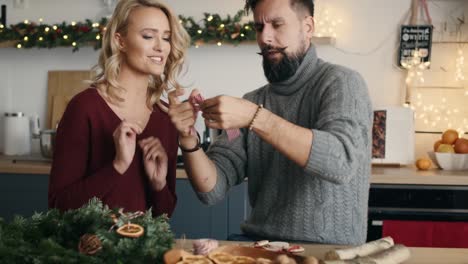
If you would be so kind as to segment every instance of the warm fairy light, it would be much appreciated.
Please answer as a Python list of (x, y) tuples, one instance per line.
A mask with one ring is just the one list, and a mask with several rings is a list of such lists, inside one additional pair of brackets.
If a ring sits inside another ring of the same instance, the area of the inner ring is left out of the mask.
[(74, 47), (78, 44), (75, 42), (73, 42), (72, 45)]
[(39, 18), (38, 22), (39, 20), (39, 23), (41, 23), (43, 22), (43, 18)]
[(24, 20), (24, 24), (29, 24), (29, 20)]
[(49, 32), (50, 30), (49, 26), (48, 28), (47, 26), (44, 30), (46, 31), (44, 32)]
[(221, 42), (217, 42), (217, 46), (222, 46), (222, 43)]
[(95, 28), (99, 27), (99, 23), (94, 23), (93, 22), (92, 27)]
[(424, 97), (418, 92), (416, 95), (417, 100), (415, 105), (411, 105), (415, 112), (414, 116), (416, 120), (421, 120), (424, 124), (428, 125), (433, 129), (440, 130), (444, 130), (448, 128), (453, 127), (452, 124), (457, 124), (461, 125), (459, 132), (463, 132), (468, 130), (468, 119), (463, 117), (463, 122), (461, 121), (462, 119), (461, 115), (463, 110), (457, 107), (453, 107), (447, 98), (445, 97), (440, 98), (440, 102), (435, 104), (423, 104)]
[(198, 30), (197, 32), (198, 34), (202, 34), (202, 30)]
[(209, 22), (213, 20), (213, 16), (210, 15), (207, 19), (208, 22), (209, 20)]
[(39, 41), (43, 41), (43, 37), (39, 37), (38, 41), (39, 39)]
[(71, 24), (72, 26), (76, 26), (77, 23), (74, 21), (72, 21)]
[(336, 38), (337, 36), (337, 27), (342, 23), (342, 19), (338, 18), (335, 18), (335, 17), (329, 9), (324, 9), (323, 13), (321, 13), (317, 14), (316, 25), (316, 36), (321, 37), (332, 37)]
[(226, 25), (222, 24), (221, 23), (220, 28), (224, 28), (225, 26)]
[(21, 44), (17, 44), (17, 48), (20, 49), (22, 48), (22, 45)]
[(96, 38), (98, 40), (100, 40), (101, 36), (100, 38), (100, 35), (97, 35)]
[(244, 28), (247, 30), (250, 30), (250, 28), (247, 24)]
[(26, 36), (22, 39), (26, 42), (29, 40), (28, 36)]
[(64, 35), (63, 38), (63, 39), (67, 40), (68, 39), (68, 35)]
[(408, 70), (408, 72), (407, 77), (405, 81), (407, 85), (411, 85), (415, 81), (420, 83), (424, 83), (425, 81), (423, 71), (427, 69), (430, 65), (430, 62), (424, 62), (422, 57), (420, 56), (420, 52), (421, 51), (417, 50), (412, 51), (413, 55), (412, 57), (408, 57), (401, 60), (401, 64), (404, 68)]
[(464, 71), (464, 57), (463, 50), (459, 48), (458, 51), (458, 57), (456, 60), (455, 79), (457, 81), (462, 81), (465, 79), (463, 71)]
[(57, 30), (58, 28), (55, 24), (53, 27), (54, 30)]
[(4, 27), (4, 25), (2, 24), (0, 24), (0, 29), (3, 29)]
[(242, 32), (240, 36), (243, 37), (245, 36)]

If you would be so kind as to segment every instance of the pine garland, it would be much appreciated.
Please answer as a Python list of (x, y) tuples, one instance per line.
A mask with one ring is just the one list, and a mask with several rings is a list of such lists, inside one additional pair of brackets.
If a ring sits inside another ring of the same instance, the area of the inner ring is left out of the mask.
[[(53, 25), (47, 24), (39, 24), (32, 22), (26, 21), (9, 26), (4, 25), (0, 25), (0, 46), (14, 46), (17, 48), (42, 48), (73, 47), (73, 51), (78, 51), (80, 47), (87, 46), (92, 46), (96, 49), (100, 49), (103, 34), (106, 29), (107, 19), (103, 17), (98, 23), (94, 23), (89, 19), (84, 22), (73, 23), (69, 24), (65, 22)], [(204, 18), (197, 23), (193, 17), (189, 17), (179, 16), (179, 21), (188, 32), (192, 41), (192, 45), (198, 46), (203, 43), (215, 43), (219, 45), (226, 43), (237, 45), (242, 42), (255, 40), (255, 32), (251, 21), (244, 23), (240, 22), (244, 16), (244, 11), (240, 10), (234, 17), (228, 16), (224, 18), (217, 14), (204, 13)]]
[[(109, 229), (114, 223), (110, 216), (116, 210), (111, 210), (95, 197), (86, 205), (81, 208), (61, 213), (55, 208), (44, 213), (37, 213), (30, 218), (16, 217), (9, 224), (0, 218), (0, 254), (2, 263), (117, 263), (162, 263), (162, 255), (172, 247), (174, 240), (173, 234), (170, 230), (167, 217), (163, 216), (153, 218), (150, 210), (140, 217), (132, 219), (132, 223), (141, 225), (145, 230), (144, 235), (138, 238), (126, 238)], [(78, 252), (78, 244), (81, 236), (87, 233), (96, 235), (102, 241), (102, 250), (92, 257)]]

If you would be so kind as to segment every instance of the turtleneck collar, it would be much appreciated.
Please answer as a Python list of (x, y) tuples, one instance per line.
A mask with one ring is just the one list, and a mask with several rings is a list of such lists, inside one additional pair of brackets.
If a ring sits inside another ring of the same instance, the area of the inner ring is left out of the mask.
[(306, 76), (311, 76), (313, 72), (316, 67), (316, 64), (318, 59), (315, 48), (312, 43), (306, 54), (301, 64), (296, 72), (293, 76), (286, 80), (281, 82), (275, 83), (271, 83), (268, 85), (274, 93), (285, 95), (289, 95), (295, 92), (305, 84), (309, 78)]

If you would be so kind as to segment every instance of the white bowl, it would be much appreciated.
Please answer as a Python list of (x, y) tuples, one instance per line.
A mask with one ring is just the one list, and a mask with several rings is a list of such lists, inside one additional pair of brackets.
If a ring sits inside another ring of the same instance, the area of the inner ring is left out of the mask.
[(468, 170), (468, 154), (464, 154), (448, 153), (434, 152), (435, 156), (436, 164), (437, 165), (444, 170)]

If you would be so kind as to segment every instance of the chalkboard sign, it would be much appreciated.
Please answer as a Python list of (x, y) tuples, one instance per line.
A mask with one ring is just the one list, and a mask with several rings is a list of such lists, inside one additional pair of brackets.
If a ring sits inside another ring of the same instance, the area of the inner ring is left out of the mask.
[(415, 51), (418, 50), (420, 58), (422, 63), (430, 61), (431, 53), (433, 25), (404, 25), (401, 27), (400, 38), (400, 45), (398, 63), (401, 68), (402, 66), (401, 62), (409, 60), (413, 57)]

